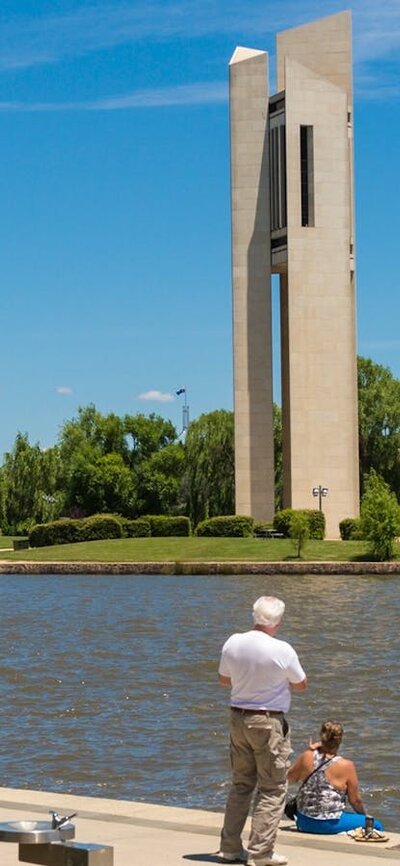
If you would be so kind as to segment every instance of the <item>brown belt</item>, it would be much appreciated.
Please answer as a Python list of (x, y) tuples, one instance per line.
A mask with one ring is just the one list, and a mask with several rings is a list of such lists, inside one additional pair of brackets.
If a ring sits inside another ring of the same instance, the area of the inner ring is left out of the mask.
[(270, 716), (283, 716), (285, 711), (270, 710), (260, 709), (238, 708), (240, 707), (231, 706), (231, 710), (237, 712), (244, 714), (254, 714)]

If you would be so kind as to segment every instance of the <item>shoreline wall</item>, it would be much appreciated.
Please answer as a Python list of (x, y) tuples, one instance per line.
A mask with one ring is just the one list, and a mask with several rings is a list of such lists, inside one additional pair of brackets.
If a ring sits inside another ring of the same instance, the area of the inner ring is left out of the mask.
[(187, 575), (258, 575), (387, 575), (400, 574), (400, 562), (324, 562), (320, 561), (256, 562), (227, 561), (221, 562), (170, 561), (160, 562), (51, 562), (0, 560), (0, 574), (112, 574)]

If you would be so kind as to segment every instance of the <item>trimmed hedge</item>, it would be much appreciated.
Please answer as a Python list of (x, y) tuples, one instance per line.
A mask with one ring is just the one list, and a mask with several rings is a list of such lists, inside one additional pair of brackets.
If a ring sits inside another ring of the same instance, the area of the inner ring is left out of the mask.
[(322, 511), (310, 509), (311, 510), (304, 510), (304, 512), (308, 518), (310, 534), (310, 539), (323, 540), (325, 536), (325, 531), (326, 525), (325, 516)]
[(290, 537), (291, 521), (293, 514), (293, 509), (284, 509), (275, 513), (273, 520), (273, 526), (276, 531), (282, 533), (286, 537)]
[(220, 516), (207, 519), (197, 525), (196, 534), (201, 537), (251, 537), (253, 534), (254, 519), (252, 517), (236, 515), (230, 516)]
[(362, 540), (361, 523), (359, 518), (346, 518), (339, 522), (339, 526), (340, 536), (343, 541), (350, 540)]
[(263, 537), (267, 531), (273, 528), (273, 524), (272, 521), (259, 521), (254, 523), (253, 532), (254, 537)]
[(81, 520), (82, 525), (80, 541), (106, 540), (104, 539), (121, 538), (123, 535), (123, 529), (121, 521), (116, 517), (108, 515), (97, 515)]
[(56, 521), (34, 526), (29, 534), (29, 541), (30, 547), (35, 547), (50, 546), (60, 544), (74, 543), (82, 540), (82, 526), (84, 521), (75, 519), (64, 518)]
[(276, 513), (273, 520), (273, 526), (276, 531), (281, 533), (286, 537), (290, 537), (291, 525), (292, 518), (294, 514), (299, 513), (306, 514), (309, 525), (310, 539), (319, 540), (323, 540), (325, 533), (325, 517), (324, 513), (318, 510), (304, 509), (285, 509)]
[(151, 530), (151, 537), (187, 537), (191, 535), (191, 528), (190, 519), (185, 516), (146, 515), (143, 519), (149, 522)]
[(151, 537), (151, 529), (150, 520), (143, 518), (139, 518), (137, 519), (124, 519), (121, 521), (122, 523), (124, 535), (129, 538), (144, 537)]
[(59, 544), (127, 537), (148, 537), (177, 536), (186, 537), (191, 535), (191, 527), (189, 518), (184, 516), (173, 517), (160, 515), (131, 520), (110, 514), (98, 514), (82, 519), (72, 519), (66, 518), (46, 524), (36, 524), (29, 534), (29, 542), (31, 547), (49, 546)]

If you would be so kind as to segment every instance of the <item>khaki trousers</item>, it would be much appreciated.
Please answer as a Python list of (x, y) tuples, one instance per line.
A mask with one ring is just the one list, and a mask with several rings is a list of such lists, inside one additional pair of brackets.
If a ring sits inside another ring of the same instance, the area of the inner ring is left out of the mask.
[(247, 712), (243, 713), (231, 710), (230, 727), (230, 752), (232, 771), (232, 783), (226, 806), (225, 817), (221, 837), (221, 851), (228, 854), (239, 855), (243, 849), (241, 835), (249, 812), (253, 794), (255, 792), (250, 836), (248, 846), (249, 858), (261, 866), (265, 860), (271, 857), (280, 820), (283, 814), (287, 790), (287, 771), (291, 752), (290, 731), (283, 714), (270, 716)]

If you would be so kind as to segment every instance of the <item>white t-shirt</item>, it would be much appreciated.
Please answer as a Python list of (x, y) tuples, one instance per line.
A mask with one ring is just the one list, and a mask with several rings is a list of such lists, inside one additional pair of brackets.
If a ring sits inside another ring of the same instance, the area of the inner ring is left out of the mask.
[(275, 710), (285, 712), (289, 710), (291, 698), (290, 683), (296, 684), (302, 682), (306, 676), (295, 651), (290, 644), (259, 630), (253, 630), (243, 633), (236, 633), (230, 636), (223, 647), (219, 669), (219, 674), (230, 678), (232, 683), (231, 698), (231, 705), (241, 708)]

